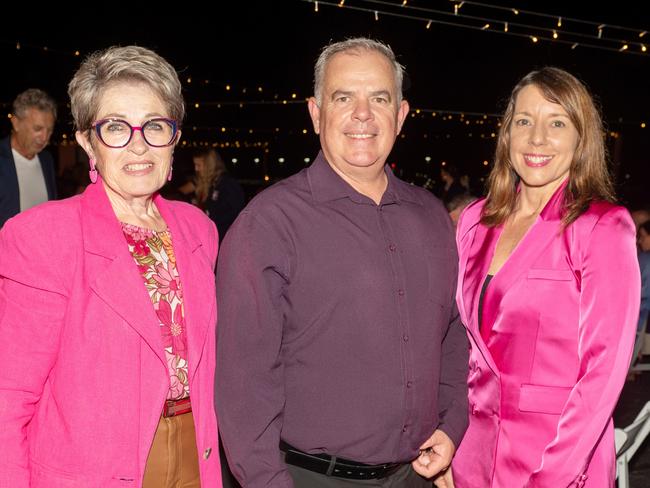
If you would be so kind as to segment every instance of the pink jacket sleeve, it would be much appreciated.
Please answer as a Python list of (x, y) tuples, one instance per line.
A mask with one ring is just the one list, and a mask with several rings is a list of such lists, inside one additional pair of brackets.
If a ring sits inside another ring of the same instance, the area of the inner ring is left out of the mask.
[(48, 243), (48, 233), (29, 225), (24, 225), (24, 220), (14, 219), (5, 224), (0, 235), (0, 336), (4, 340), (3, 364), (0, 370), (0, 416), (2, 423), (0, 430), (0, 486), (29, 487), (29, 448), (27, 440), (27, 431), (57, 355), (61, 326), (67, 301), (62, 281), (50, 256), (53, 250)]
[(568, 487), (580, 481), (582, 474), (588, 467), (594, 449), (608, 425), (628, 371), (635, 335), (636, 322), (639, 309), (640, 279), (635, 242), (635, 229), (627, 211), (621, 207), (609, 208), (586, 233), (577, 236), (574, 244), (581, 248), (581, 286), (579, 336), (579, 373), (560, 418), (555, 438), (545, 449), (540, 466), (530, 477), (525, 488)]

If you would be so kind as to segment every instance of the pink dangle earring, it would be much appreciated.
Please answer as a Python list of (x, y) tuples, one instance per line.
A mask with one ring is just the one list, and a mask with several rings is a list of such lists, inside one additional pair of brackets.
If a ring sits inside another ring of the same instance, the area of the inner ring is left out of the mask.
[(91, 183), (95, 184), (97, 180), (98, 176), (98, 173), (96, 167), (94, 158), (90, 158), (89, 161), (90, 168), (89, 172), (89, 176)]
[(168, 181), (172, 181), (173, 165), (173, 156), (170, 164), (170, 168), (167, 179)]

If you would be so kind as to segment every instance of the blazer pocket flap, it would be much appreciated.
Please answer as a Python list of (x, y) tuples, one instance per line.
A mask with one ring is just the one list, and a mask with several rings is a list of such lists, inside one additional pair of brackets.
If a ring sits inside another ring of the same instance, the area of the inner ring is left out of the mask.
[(527, 384), (523, 384), (520, 389), (519, 406), (519, 411), (552, 414), (560, 414), (565, 406), (572, 388), (570, 387), (547, 386)]
[(575, 278), (571, 270), (565, 269), (529, 269), (527, 277), (530, 279), (555, 280), (556, 281), (569, 281)]

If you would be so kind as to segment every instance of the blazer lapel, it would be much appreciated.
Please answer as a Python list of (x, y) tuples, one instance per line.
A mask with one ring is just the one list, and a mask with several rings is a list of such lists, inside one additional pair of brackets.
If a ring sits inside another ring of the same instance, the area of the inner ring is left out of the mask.
[(216, 322), (216, 300), (209, 298), (214, 296), (215, 278), (213, 270), (206, 253), (203, 251), (201, 243), (190, 229), (187, 221), (180, 222), (176, 214), (165, 200), (157, 195), (155, 202), (171, 232), (174, 251), (183, 294), (183, 304), (189, 354), (188, 363), (188, 373), (191, 381), (195, 373), (202, 354), (208, 331), (212, 330), (210, 324)]
[(562, 228), (561, 222), (566, 181), (556, 191), (538, 217), (507, 260), (491, 281), (484, 296), (483, 315), (485, 325), (491, 329), (498, 315), (500, 302), (505, 294), (528, 270), (538, 257), (558, 236)]
[(101, 179), (96, 183), (89, 186), (82, 196), (82, 223), (85, 252), (97, 256), (97, 265), (91, 268), (95, 276), (90, 276), (90, 287), (98, 296), (139, 334), (166, 367), (166, 362), (159, 322), (141, 276), (130, 253), (120, 225), (114, 213), (104, 189), (103, 183)]
[(545, 207), (536, 221), (487, 287), (483, 301), (483, 324), (478, 316), (478, 307), (481, 290), (491, 262), (497, 242), (503, 230), (502, 226), (489, 228), (479, 223), (483, 205), (476, 205), (468, 209), (466, 217), (469, 221), (468, 228), (458, 242), (461, 259), (459, 270), (460, 275), (458, 295), (463, 321), (488, 365), (498, 377), (499, 371), (489, 350), (490, 339), (486, 343), (482, 338), (479, 327), (483, 326), (491, 329), (498, 315), (501, 301), (505, 293), (530, 267), (535, 260), (558, 235), (561, 229), (561, 222), (566, 182), (558, 188)]
[(460, 267), (462, 279), (461, 284), (462, 288), (459, 295), (463, 297), (462, 307), (465, 315), (464, 323), (486, 362), (497, 377), (501, 375), (492, 356), (480, 333), (479, 325), (478, 308), (480, 294), (493, 254), (496, 241), (500, 233), (501, 228), (489, 228), (478, 223), (480, 216), (480, 209), (476, 216), (476, 225), (466, 237), (465, 249), (461, 251), (463, 258)]
[(17, 172), (11, 146), (11, 138), (8, 136), (0, 141), (0, 191), (3, 197), (7, 202), (5, 210), (6, 214), (0, 215), (0, 227), (2, 227), (4, 221), (20, 212), (20, 200), (19, 193)]

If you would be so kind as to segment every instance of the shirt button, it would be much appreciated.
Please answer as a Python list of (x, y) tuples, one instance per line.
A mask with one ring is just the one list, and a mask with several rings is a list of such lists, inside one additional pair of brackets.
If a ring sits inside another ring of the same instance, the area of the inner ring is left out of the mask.
[(396, 250), (396, 246), (394, 244), (390, 244), (389, 246), (389, 250), (392, 252), (394, 252)]
[(404, 290), (400, 289), (399, 291), (398, 289), (398, 295), (400, 296), (404, 296), (405, 293)]
[(404, 433), (407, 432), (407, 426), (403, 426), (402, 432)]
[(413, 384), (412, 381), (408, 381), (406, 385), (408, 387), (406, 388), (411, 388)]
[(404, 342), (408, 342), (409, 338), (410, 337), (406, 334), (404, 334), (403, 337)]

